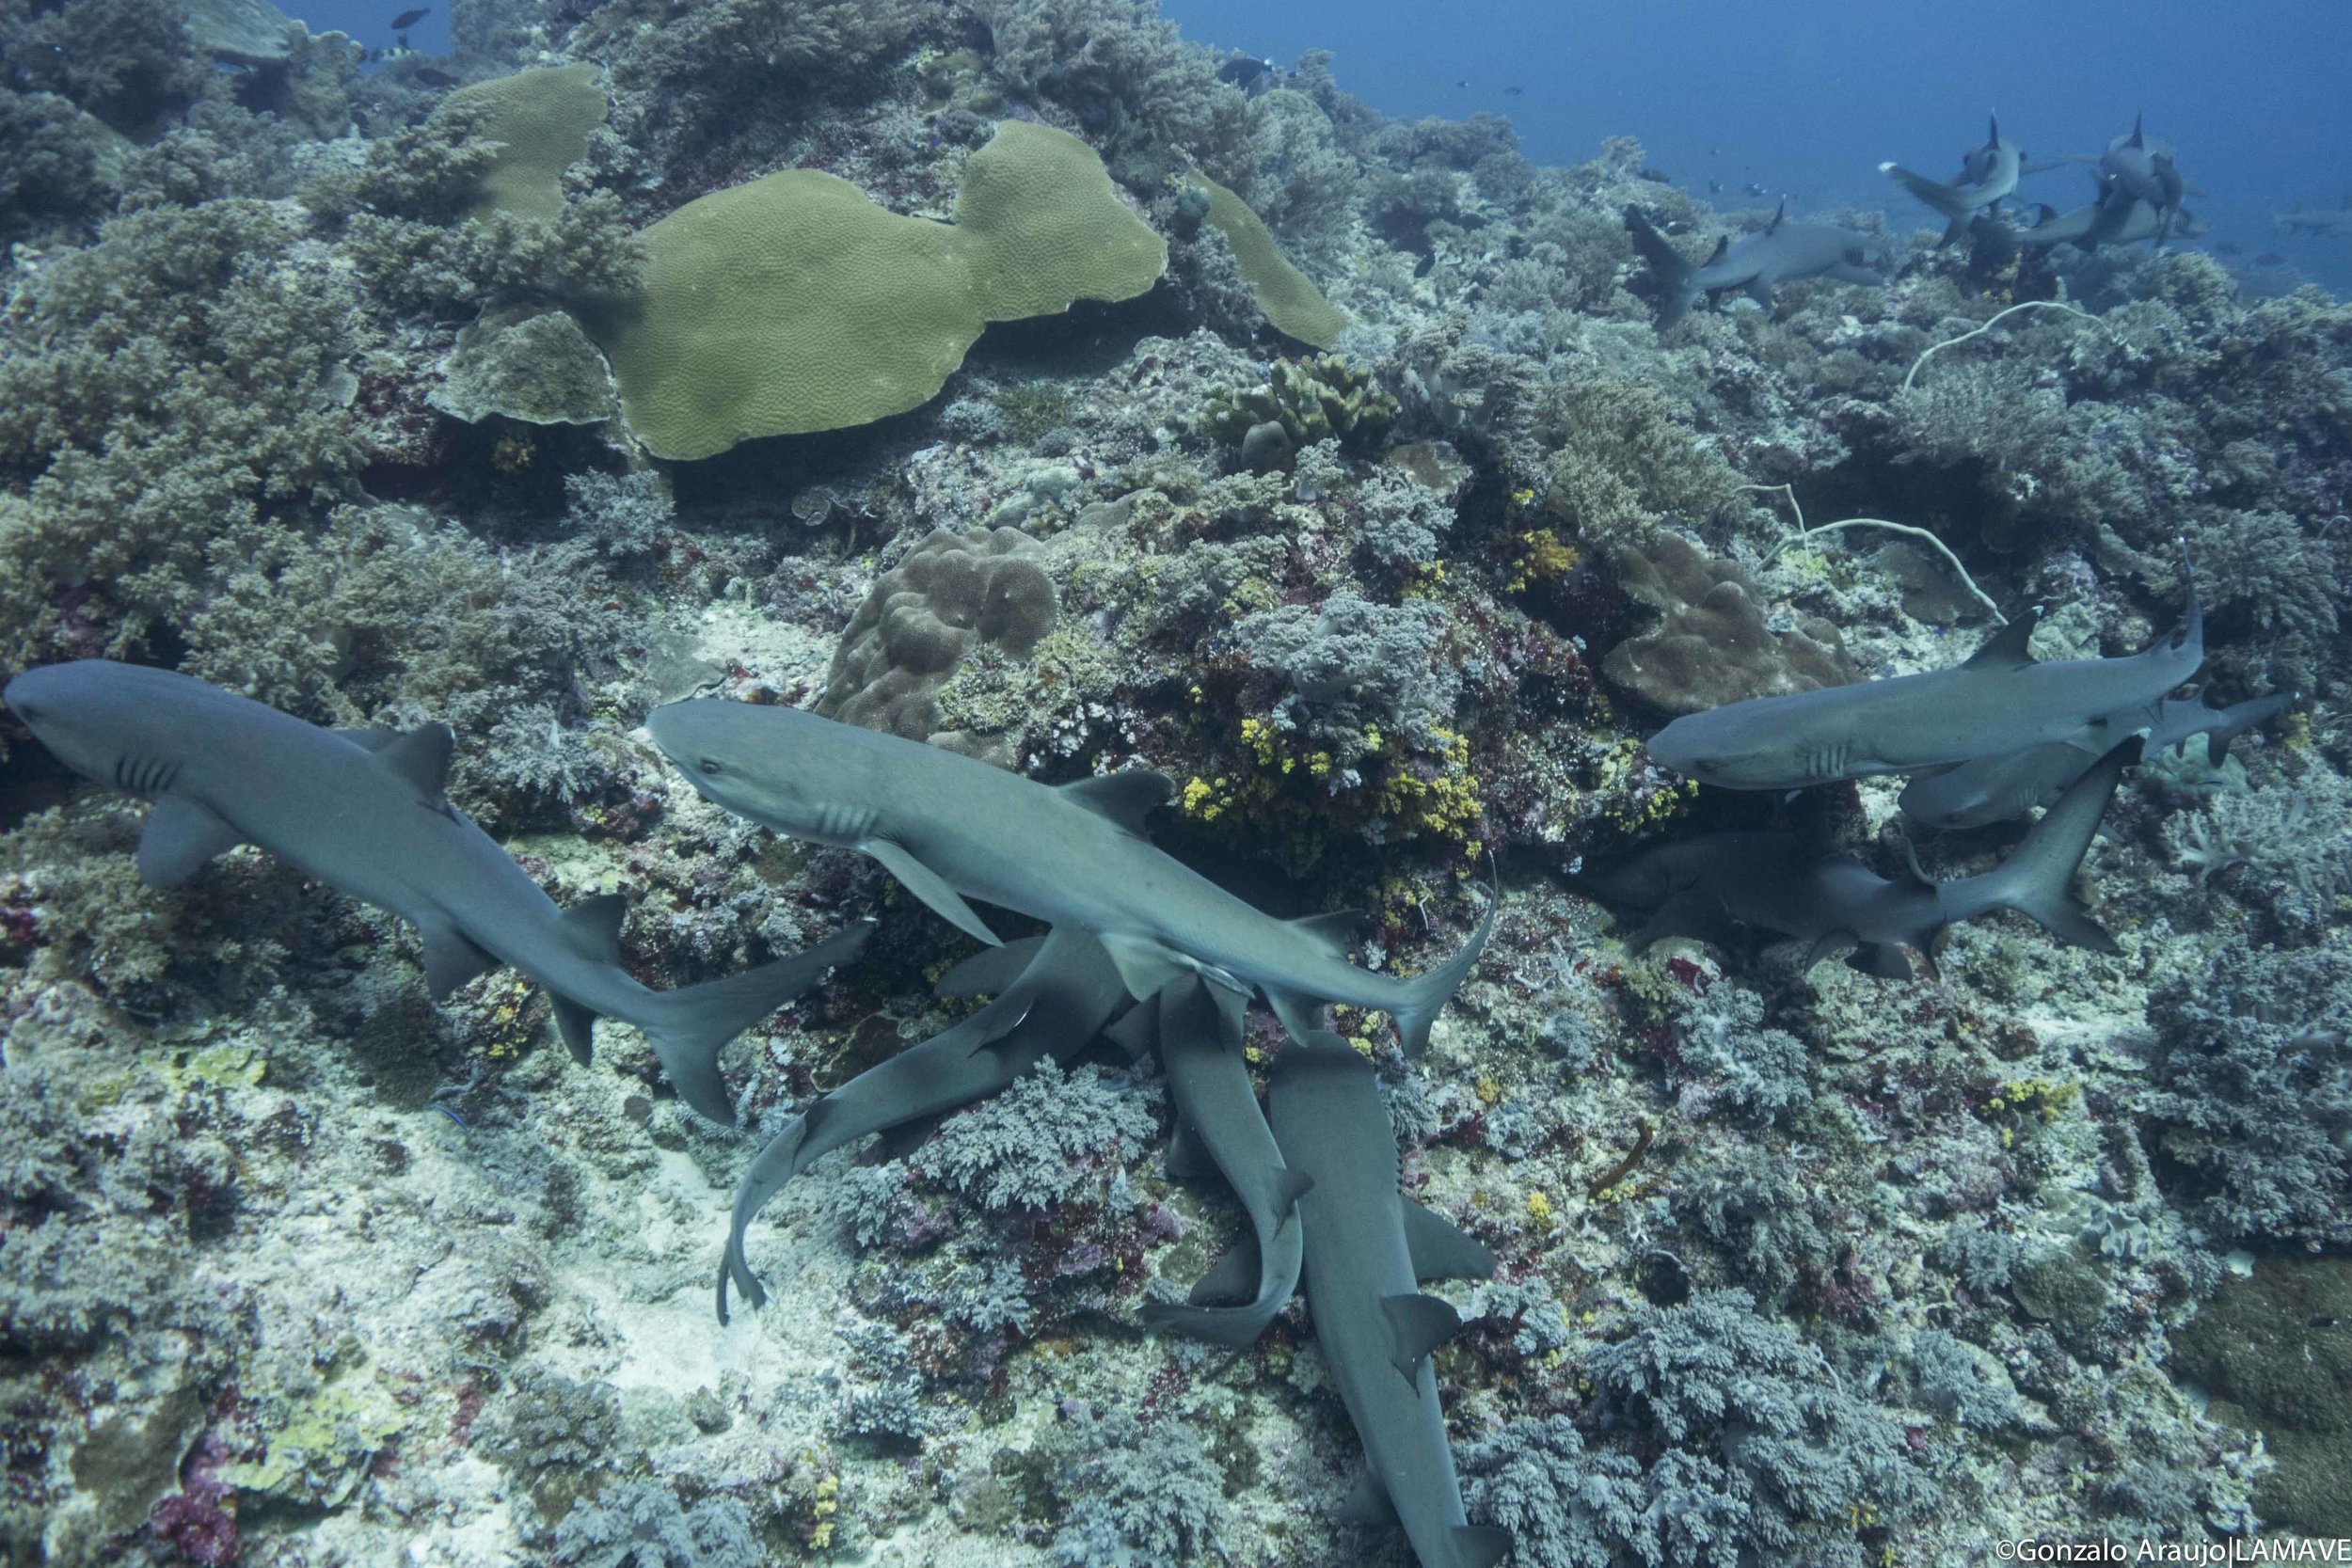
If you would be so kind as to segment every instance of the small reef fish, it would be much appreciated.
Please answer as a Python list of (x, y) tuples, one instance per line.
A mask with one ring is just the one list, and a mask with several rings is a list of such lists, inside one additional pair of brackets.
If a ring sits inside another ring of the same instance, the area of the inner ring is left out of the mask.
[(1154, 1002), (1133, 1009), (1113, 1033), (1127, 1034), (1135, 1047), (1156, 1049), (1176, 1114), (1177, 1131), (1167, 1160), (1170, 1179), (1195, 1183), (1223, 1179), (1244, 1209), (1251, 1229), (1195, 1284), (1186, 1304), (1149, 1304), (1139, 1311), (1145, 1324), (1237, 1348), (1253, 1342), (1294, 1295), (1303, 1262), (1303, 1245), (1296, 1202), (1311, 1183), (1304, 1174), (1288, 1168), (1262, 1113), (1242, 1048), (1243, 997), (1187, 975), (1162, 990)]
[(1631, 240), (1649, 266), (1663, 294), (1656, 325), (1660, 332), (1671, 331), (1701, 298), (1739, 288), (1758, 304), (1770, 308), (1775, 285), (1821, 276), (1871, 287), (1884, 283), (1883, 274), (1871, 264), (1872, 243), (1867, 236), (1842, 228), (1789, 221), (1783, 202), (1766, 230), (1733, 240), (1720, 239), (1706, 263), (1692, 264), (1636, 208), (1627, 207), (1624, 216)]
[[(1957, 831), (2008, 819), (2052, 801), (2119, 738), (2101, 729), (2093, 736), (2090, 749), (2072, 741), (2053, 742), (2004, 756), (1982, 759), (1911, 781), (1900, 796), (1901, 810), (1915, 820), (1937, 830)], [(2208, 760), (2217, 768), (2234, 737), (2265, 723), (2295, 703), (2295, 693), (2278, 693), (2215, 710), (2201, 701), (2164, 701), (2146, 738), (2146, 752), (2183, 751), (2190, 737), (2206, 736)]]
[(2066, 942), (2108, 954), (2118, 950), (2109, 935), (2088, 916), (2072, 891), (2073, 879), (2124, 768), (2138, 759), (2143, 742), (2136, 735), (2108, 752), (2070, 785), (2005, 863), (1989, 873), (1939, 883), (1927, 877), (1906, 847), (1907, 877), (1889, 880), (1828, 845), (1820, 833), (1777, 830), (1708, 833), (1654, 847), (1612, 871), (1570, 877), (1571, 888), (1611, 909), (1646, 916), (1626, 943), (1636, 951), (1671, 935), (1722, 942), (1736, 923), (1808, 941), (1807, 968), (1844, 949), (1849, 966), (1879, 978), (1908, 979), (1913, 974), (1905, 945), (1925, 953), (1943, 927), (2004, 909), (2025, 913)]
[(1778, 790), (1890, 773), (1912, 773), (2010, 754), (2054, 741), (2085, 748), (2103, 732), (2124, 733), (2154, 725), (2161, 699), (2194, 676), (2204, 660), (2201, 614), (2193, 592), (2183, 625), (2138, 654), (2125, 657), (2039, 662), (2027, 648), (2042, 613), (2038, 608), (1997, 630), (1965, 663), (1949, 669), (1735, 703), (1673, 721), (1648, 741), (1648, 755), (1659, 765), (1709, 784), (1734, 789)]
[(1297, 1202), (1304, 1238), (1306, 1291), (1316, 1339), (1365, 1452), (1366, 1464), (1341, 1515), (1351, 1523), (1401, 1525), (1423, 1568), (1490, 1568), (1511, 1549), (1508, 1531), (1468, 1524), (1429, 1355), (1460, 1330), (1460, 1319), (1448, 1302), (1417, 1292), (1420, 1280), (1488, 1277), (1498, 1262), (1488, 1248), (1400, 1194), (1395, 1134), (1371, 1064), (1335, 1035), (1318, 1030), (1286, 1041), (1269, 1070), (1268, 1113), (1275, 1140), (1288, 1165), (1312, 1182)]
[(730, 1280), (756, 1308), (768, 1299), (744, 1255), (745, 1233), (766, 1203), (824, 1154), (877, 1133), (894, 1149), (913, 1148), (951, 1112), (1001, 1092), (1043, 1059), (1066, 1062), (1090, 1045), (1128, 997), (1117, 970), (1098, 942), (1080, 929), (1064, 927), (1040, 937), (987, 949), (951, 969), (933, 988), (942, 999), (987, 994), (993, 999), (976, 1013), (919, 1044), (903, 1050), (818, 1099), (764, 1147), (739, 1182), (716, 1291), (719, 1322), (728, 1323)]
[(1424, 1049), (1431, 1023), (1477, 960), (1495, 918), (1493, 902), (1464, 946), (1442, 966), (1406, 981), (1349, 964), (1340, 935), (1355, 924), (1347, 915), (1282, 922), (1264, 914), (1151, 845), (1143, 835), (1145, 818), (1174, 792), (1168, 776), (1137, 768), (1053, 788), (946, 750), (790, 709), (701, 698), (659, 708), (646, 721), (653, 740), (698, 791), (723, 808), (791, 836), (866, 852), (943, 919), (992, 946), (999, 940), (965, 900), (968, 896), (1094, 934), (1138, 1001), (1190, 973), (1243, 993), (1257, 990), (1294, 1033), (1303, 1032), (1316, 1004), (1339, 1003), (1390, 1012), (1407, 1052)]
[(577, 1060), (589, 1060), (596, 1018), (616, 1017), (644, 1031), (682, 1099), (709, 1119), (732, 1126), (734, 1108), (716, 1068), (721, 1050), (739, 1033), (859, 953), (872, 927), (865, 921), (802, 953), (724, 979), (660, 993), (638, 983), (623, 967), (619, 942), (627, 899), (609, 894), (561, 910), (512, 858), (447, 800), (443, 787), (453, 738), (446, 726), (330, 732), (179, 673), (97, 659), (28, 670), (8, 682), (0, 698), (68, 768), (152, 803), (135, 855), (140, 880), (152, 887), (179, 886), (230, 847), (249, 842), (317, 880), (404, 918), (420, 930), (428, 991), (437, 1003), (471, 979), (504, 964), (549, 991), (562, 1037)]
[(1950, 183), (1936, 181), (1891, 162), (1881, 163), (1880, 170), (1947, 219), (1947, 227), (1937, 246), (1943, 248), (1966, 236), (1978, 212), (1995, 207), (2015, 191), (2023, 167), (2023, 154), (2015, 145), (2002, 140), (1996, 116), (1991, 118), (1987, 142), (1964, 153), (1961, 180)]

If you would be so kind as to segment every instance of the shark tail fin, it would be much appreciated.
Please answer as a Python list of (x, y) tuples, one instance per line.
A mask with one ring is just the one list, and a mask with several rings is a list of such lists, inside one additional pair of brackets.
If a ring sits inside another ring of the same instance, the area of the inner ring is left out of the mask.
[(1947, 217), (1952, 227), (1940, 244), (1950, 244), (1955, 237), (1953, 230), (1963, 236), (1979, 204), (1972, 193), (1930, 178), (1890, 162), (1881, 165), (1881, 170), (1918, 199)]
[(1697, 293), (1693, 282), (1698, 269), (1634, 207), (1626, 208), (1624, 217), (1631, 241), (1656, 278), (1662, 295), (1656, 327), (1661, 333), (1673, 329), (1687, 314)]
[(2025, 913), (2067, 943), (2110, 954), (2120, 951), (2111, 936), (2088, 915), (2073, 888), (2074, 878), (2125, 768), (2139, 761), (2145, 737), (2135, 735), (2115, 747), (2066, 789), (2003, 864), (1993, 871), (1943, 888), (1945, 919), (1957, 922), (1998, 908)]
[(1475, 965), (1488, 939), (1500, 903), (1499, 885), (1491, 887), (1488, 905), (1474, 931), (1452, 958), (1440, 966), (1403, 983), (1404, 994), (1391, 1011), (1406, 1055), (1419, 1055), (1426, 1047), (1432, 1022)]
[(735, 1124), (734, 1106), (717, 1069), (719, 1054), (739, 1034), (806, 990), (831, 968), (855, 958), (875, 927), (871, 919), (859, 922), (807, 950), (729, 977), (659, 994), (642, 1024), (665, 1071), (679, 1095), (700, 1114), (725, 1126)]
[(764, 1306), (768, 1295), (749, 1266), (743, 1243), (749, 1226), (765, 1205), (799, 1172), (810, 1125), (808, 1116), (797, 1117), (759, 1152), (739, 1185), (716, 1289), (717, 1316), (723, 1326), (729, 1322), (729, 1288), (731, 1281), (755, 1309)]

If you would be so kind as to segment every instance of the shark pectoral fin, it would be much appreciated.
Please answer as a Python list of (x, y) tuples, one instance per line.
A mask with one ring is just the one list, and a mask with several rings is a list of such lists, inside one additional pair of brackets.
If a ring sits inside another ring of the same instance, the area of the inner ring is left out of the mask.
[(1110, 957), (1130, 994), (1141, 1001), (1154, 996), (1167, 987), (1197, 973), (1196, 966), (1153, 939), (1104, 931), (1096, 935)]
[(431, 723), (398, 736), (373, 752), (379, 764), (407, 785), (421, 803), (437, 812), (448, 810), (445, 789), (449, 762), (453, 747), (453, 735), (446, 724)]
[(1515, 1540), (1510, 1532), (1498, 1527), (1463, 1525), (1453, 1528), (1449, 1535), (1453, 1545), (1452, 1568), (1493, 1568), (1510, 1553)]
[(1165, 1171), (1170, 1180), (1185, 1182), (1203, 1182), (1221, 1178), (1221, 1172), (1200, 1132), (1189, 1121), (1179, 1121), (1165, 1156)]
[(1081, 805), (1139, 837), (1146, 835), (1146, 823), (1152, 812), (1170, 800), (1175, 790), (1174, 781), (1168, 775), (1149, 769), (1132, 768), (1111, 774), (1081, 780), (1059, 787), (1057, 793), (1065, 799)]
[(1016, 982), (1043, 946), (1046, 939), (1041, 936), (1022, 939), (980, 951), (953, 965), (933, 986), (934, 996), (945, 1001), (1003, 994)]
[(242, 841), (236, 830), (208, 808), (184, 797), (166, 796), (156, 800), (147, 818), (136, 851), (138, 879), (150, 888), (172, 888), (185, 882), (212, 859)]
[(1314, 1185), (1313, 1179), (1304, 1172), (1285, 1168), (1274, 1177), (1272, 1184), (1272, 1212), (1279, 1225), (1290, 1215), (1298, 1202)]
[(903, 847), (889, 839), (876, 837), (861, 840), (853, 847), (874, 858), (920, 901), (959, 928), (993, 948), (1003, 943), (951, 886)]
[(1899, 945), (1888, 942), (1862, 944), (1847, 955), (1845, 961), (1849, 967), (1860, 973), (1883, 979), (1910, 979), (1914, 977), (1911, 961)]
[(1255, 1301), (1259, 1291), (1263, 1272), (1260, 1248), (1254, 1232), (1245, 1232), (1211, 1267), (1190, 1290), (1186, 1301), (1193, 1307), (1236, 1306)]
[(423, 964), (430, 998), (437, 1004), (445, 1000), (451, 993), (472, 979), (499, 967), (501, 961), (478, 946), (453, 926), (439, 925), (421, 927), (423, 942)]
[(1391, 1328), (1392, 1339), (1391, 1364), (1409, 1384), (1417, 1381), (1420, 1370), (1433, 1352), (1459, 1333), (1461, 1322), (1455, 1308), (1440, 1298), (1420, 1293), (1401, 1293), (1382, 1298), (1382, 1308)]
[(2036, 663), (2029, 652), (2030, 640), (2043, 613), (2042, 607), (2035, 606), (1990, 636), (1963, 665), (1963, 669), (2020, 668)]
[(593, 1057), (593, 1028), (596, 1016), (590, 1009), (550, 992), (559, 1034), (573, 1059), (582, 1066), (590, 1065)]
[(1405, 1234), (1417, 1280), (1486, 1278), (1492, 1275), (1500, 1261), (1490, 1249), (1433, 1212), (1400, 1195)]
[(1743, 292), (1750, 300), (1769, 311), (1774, 300), (1773, 284), (1760, 277), (1749, 280), (1743, 287)]
[(1858, 934), (1849, 929), (1840, 928), (1825, 932), (1819, 936), (1809, 947), (1804, 966), (1804, 970), (1809, 971), (1820, 962), (1838, 952), (1856, 947), (1861, 942)]
[(1333, 1516), (1343, 1523), (1372, 1528), (1395, 1527), (1398, 1523), (1398, 1516), (1389, 1495), (1367, 1464), (1359, 1471)]
[(1723, 945), (1733, 935), (1733, 925), (1719, 895), (1695, 889), (1673, 895), (1652, 911), (1645, 925), (1625, 942), (1629, 949), (1638, 952), (1667, 937), (1684, 937)]
[(622, 964), (621, 930), (629, 907), (627, 895), (617, 893), (588, 897), (563, 911), (557, 925), (567, 942), (580, 955), (597, 962), (618, 966)]

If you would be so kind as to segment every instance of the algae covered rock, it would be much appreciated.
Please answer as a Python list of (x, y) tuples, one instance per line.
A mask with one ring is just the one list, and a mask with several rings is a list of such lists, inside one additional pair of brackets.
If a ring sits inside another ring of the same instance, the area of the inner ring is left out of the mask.
[(1231, 190), (1198, 174), (1186, 176), (1187, 184), (1207, 198), (1206, 220), (1224, 235), (1234, 255), (1238, 268), (1271, 325), (1287, 336), (1319, 349), (1329, 349), (1348, 324), (1346, 315), (1335, 307), (1285, 258), (1273, 235), (1252, 209)]
[(1776, 633), (1768, 622), (1746, 573), (1731, 561), (1710, 558), (1678, 535), (1661, 532), (1646, 545), (1613, 544), (1608, 551), (1629, 595), (1661, 613), (1655, 626), (1612, 648), (1602, 667), (1617, 687), (1667, 713), (1680, 716), (1751, 698), (1786, 694), (1848, 683), (1859, 678), (1834, 625), (1809, 617)]
[(1074, 298), (1126, 299), (1149, 290), (1166, 263), (1165, 245), (1118, 199), (1098, 158), (1073, 136), (1033, 124), (1008, 123), (969, 161), (953, 227), (888, 213), (846, 181), (815, 170), (788, 170), (702, 198), (654, 224), (643, 235), (650, 261), (635, 307), (613, 316), (603, 330), (630, 428), (655, 455), (679, 460), (710, 456), (749, 438), (856, 426), (918, 406), (938, 391), (987, 323), (1064, 310)]
[(534, 424), (598, 423), (617, 413), (617, 398), (605, 359), (574, 319), (561, 310), (499, 321), (486, 318), (461, 330), (442, 367), (444, 383), (428, 394), (427, 402), (443, 412), (471, 424), (496, 414)]
[(588, 136), (604, 121), (609, 108), (598, 68), (580, 63), (529, 71), (468, 86), (448, 95), (442, 113), (472, 116), (477, 135), (500, 144), (494, 162), (479, 176), (479, 193), (471, 214), (483, 219), (499, 211), (551, 223), (563, 214), (563, 173), (585, 155)]
[(2352, 1259), (2322, 1257), (2262, 1259), (2250, 1278), (2233, 1279), (2173, 1339), (2177, 1368), (2214, 1395), (2214, 1415), (2233, 1424), (2260, 1429), (2276, 1466), (2258, 1486), (2254, 1501), (2261, 1515), (2312, 1536), (2337, 1538), (2352, 1532)]

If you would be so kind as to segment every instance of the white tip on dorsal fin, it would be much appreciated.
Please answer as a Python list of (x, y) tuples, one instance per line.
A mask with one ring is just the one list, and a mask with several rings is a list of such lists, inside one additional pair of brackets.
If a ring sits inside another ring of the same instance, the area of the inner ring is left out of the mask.
[(626, 895), (617, 893), (592, 896), (571, 906), (559, 915), (559, 927), (577, 952), (596, 961), (619, 966), (622, 962), (621, 936), (629, 903)]
[(368, 727), (334, 729), (330, 733), (372, 752), (379, 752), (400, 738), (402, 732), (387, 726), (366, 726)]
[(138, 843), (135, 863), (140, 882), (151, 888), (176, 887), (189, 879), (209, 861), (242, 841), (237, 831), (210, 809), (185, 797), (164, 795), (151, 807)]
[(1774, 233), (1782, 226), (1786, 216), (1786, 198), (1782, 198), (1776, 207), (1774, 215), (1765, 230), (1767, 234)]
[(991, 947), (1002, 945), (1001, 941), (948, 883), (897, 842), (880, 837), (861, 840), (853, 847), (874, 858), (913, 895), (940, 916)]
[(1418, 1280), (1486, 1278), (1492, 1275), (1500, 1260), (1490, 1249), (1433, 1212), (1400, 1195), (1405, 1234), (1416, 1276)]
[(2030, 640), (2043, 613), (2042, 607), (2036, 606), (1994, 632), (1962, 667), (1966, 669), (2016, 668), (2035, 663), (2029, 652)]
[(1392, 1346), (1391, 1363), (1409, 1383), (1415, 1382), (1428, 1355), (1460, 1331), (1461, 1323), (1455, 1308), (1440, 1298), (1420, 1293), (1402, 1293), (1382, 1298), (1382, 1308), (1391, 1329)]
[(378, 763), (412, 788), (420, 801), (437, 811), (447, 809), (445, 790), (449, 761), (453, 748), (453, 736), (448, 726), (434, 722), (398, 736), (374, 752)]
[(1057, 793), (1141, 837), (1151, 813), (1170, 799), (1176, 786), (1169, 776), (1151, 769), (1132, 768), (1115, 773), (1081, 780), (1060, 786)]

